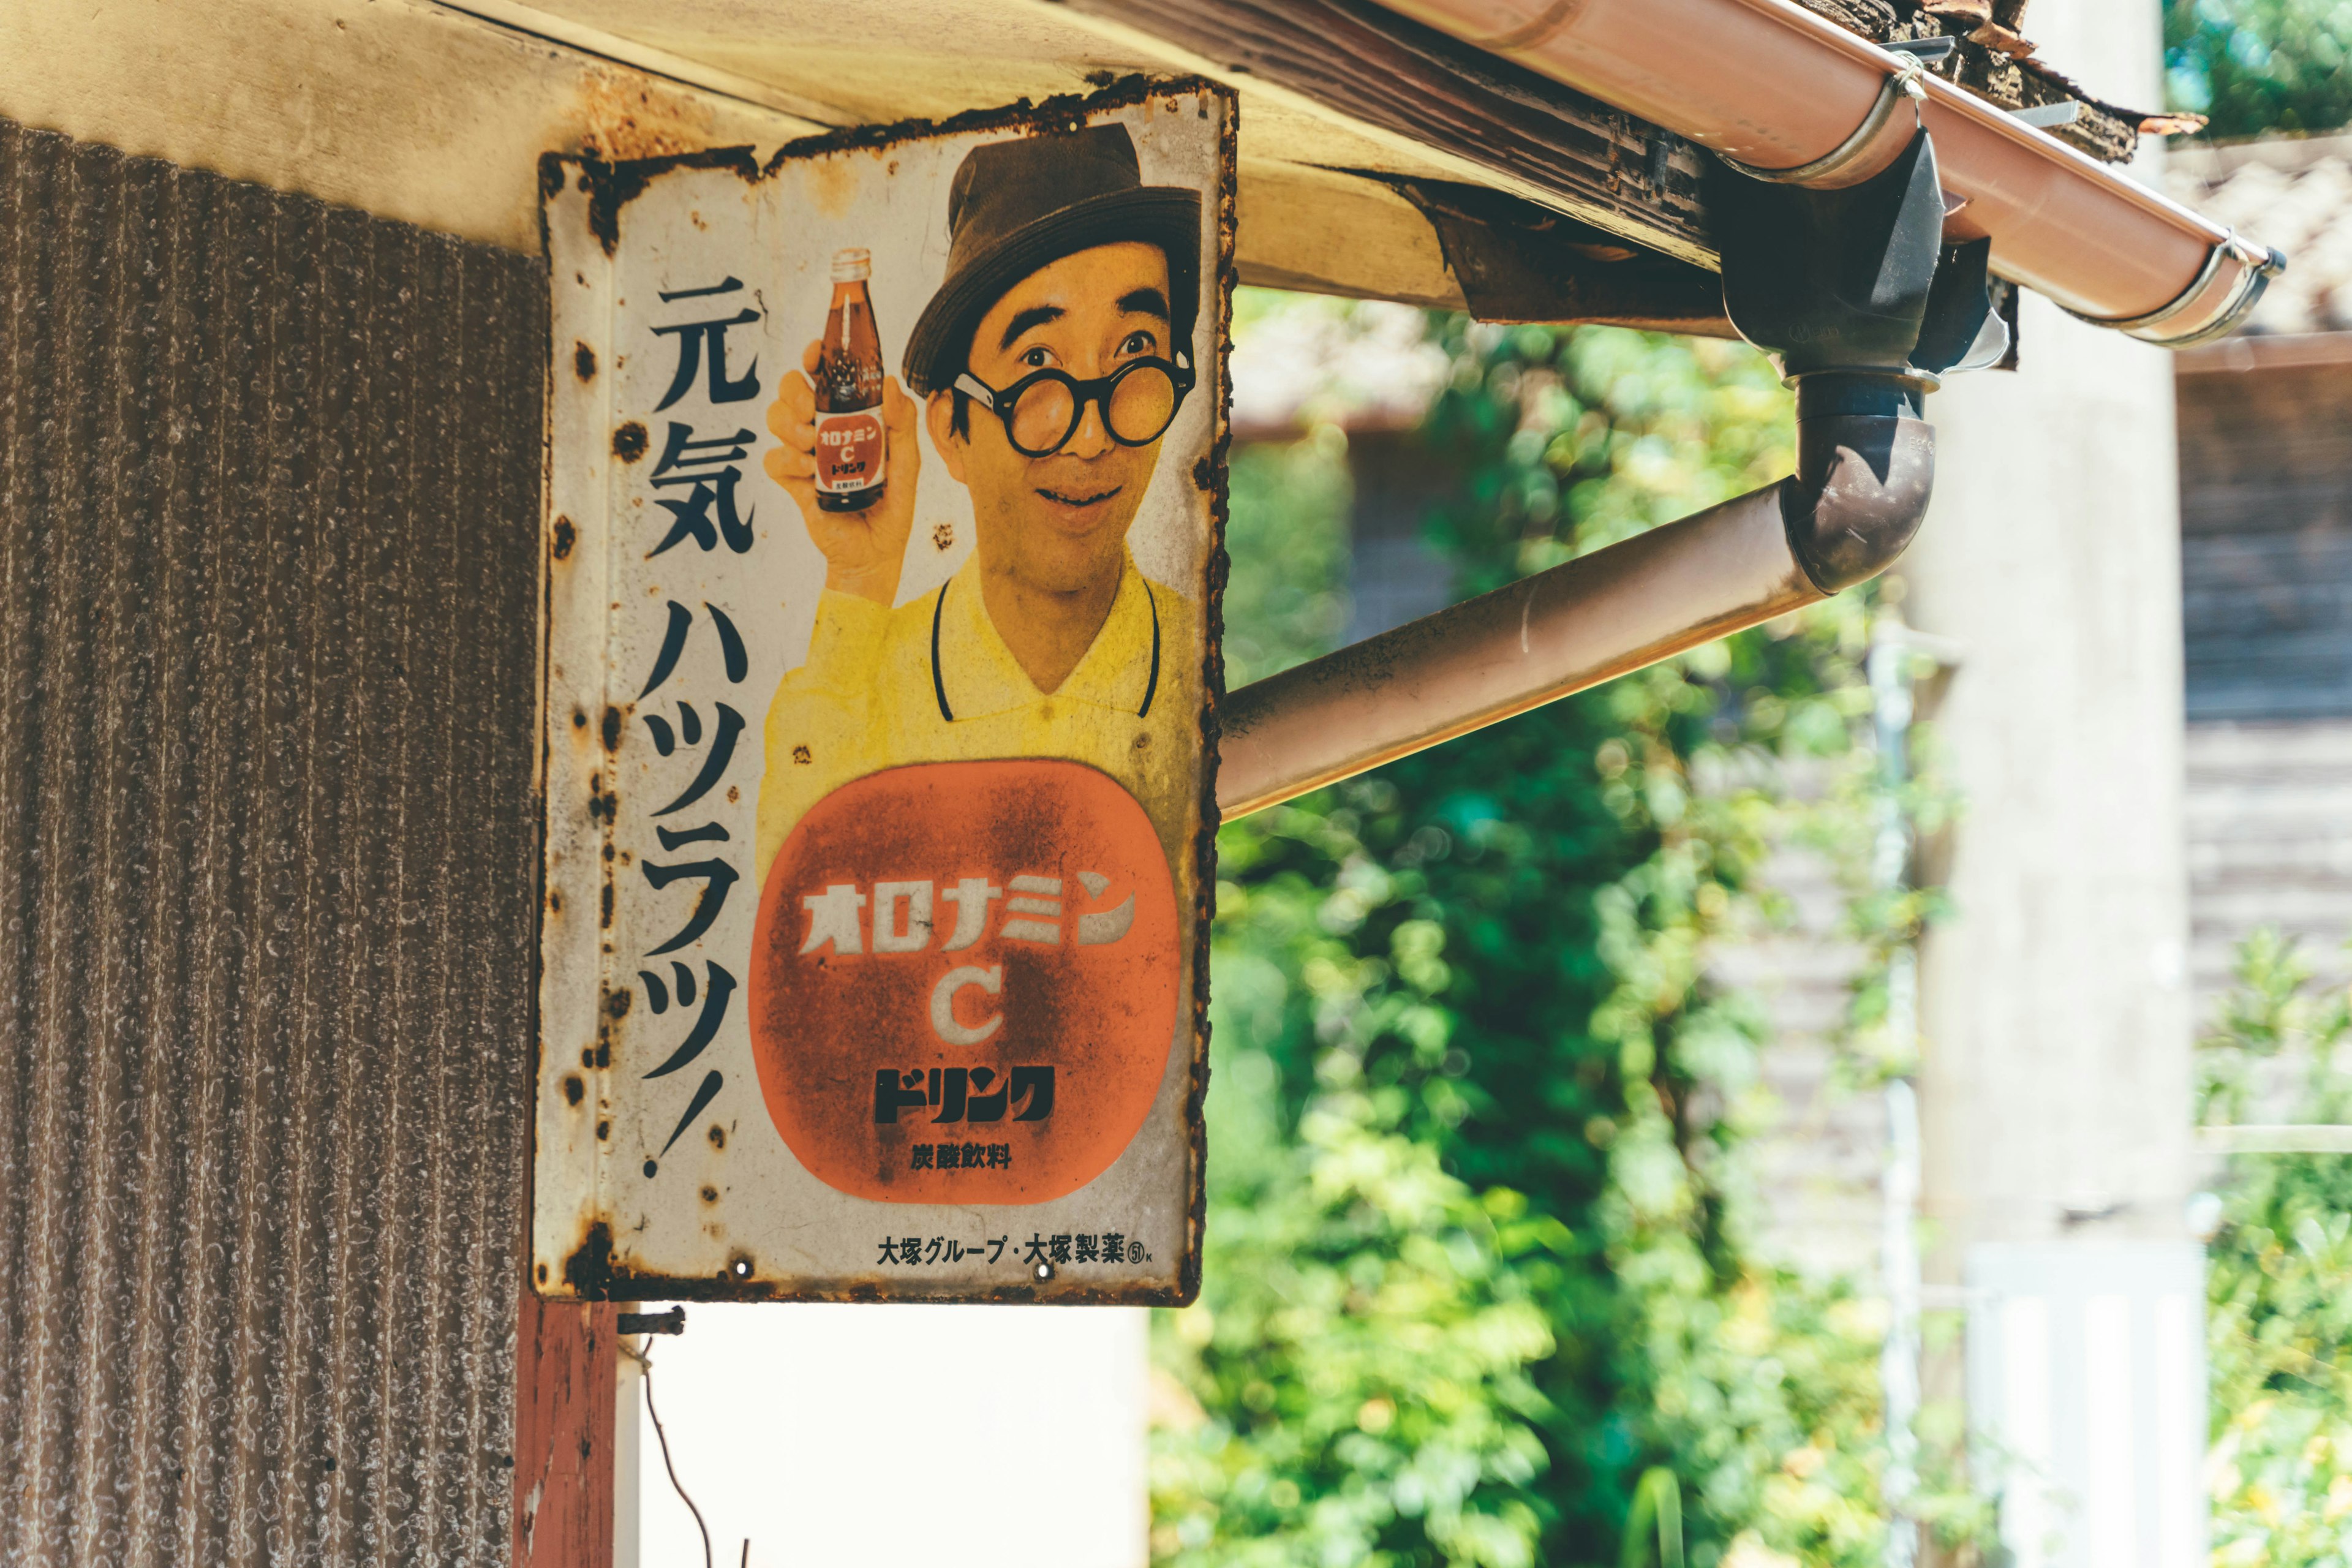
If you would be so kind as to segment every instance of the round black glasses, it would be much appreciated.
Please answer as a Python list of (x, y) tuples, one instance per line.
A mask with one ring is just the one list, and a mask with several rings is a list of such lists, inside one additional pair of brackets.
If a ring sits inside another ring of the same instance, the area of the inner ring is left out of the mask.
[(1165, 432), (1195, 381), (1190, 366), (1153, 356), (1128, 361), (1108, 376), (1082, 382), (1055, 368), (1038, 369), (1003, 390), (991, 388), (966, 371), (953, 385), (1000, 417), (1013, 448), (1028, 458), (1045, 458), (1059, 450), (1076, 430), (1089, 403), (1101, 407), (1105, 429), (1120, 446), (1149, 446)]

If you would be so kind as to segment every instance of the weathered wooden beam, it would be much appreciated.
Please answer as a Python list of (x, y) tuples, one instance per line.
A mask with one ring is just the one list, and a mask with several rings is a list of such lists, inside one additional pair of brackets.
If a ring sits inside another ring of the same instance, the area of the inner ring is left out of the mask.
[(610, 1568), (614, 1561), (617, 1334), (613, 1303), (543, 1301), (526, 1288), (522, 1293), (516, 1357), (515, 1533), (512, 1561), (516, 1568)]
[(1482, 186), (1393, 175), (1339, 174), (1299, 165), (1244, 166), (1237, 261), (1244, 283), (1398, 301), (1468, 311), (1479, 320), (1496, 322), (1576, 321), (1700, 335), (1732, 336), (1717, 276), (1705, 268), (1632, 245), (1622, 237), (1540, 205)]
[(1387, 180), (1295, 163), (1244, 158), (1241, 163), (1235, 240), (1237, 269), (1244, 283), (1349, 297), (1388, 300), (1439, 309), (1462, 310), (1468, 303), (1452, 271), (1437, 229), (1425, 214)]
[(1698, 155), (1651, 125), (1362, 0), (1066, 0), (1070, 10), (1130, 27), (1172, 44), (1237, 77), (1253, 78), (1473, 165), (1595, 227), (1687, 263), (1712, 268), (1715, 258), (1703, 216)]
[[(1717, 266), (1700, 186), (1701, 155), (1646, 121), (1401, 16), (1372, 0), (1066, 0), (1057, 7), (1161, 44), (1226, 77), (1251, 100), (1308, 106), (1429, 151), (1462, 171), (1451, 188), (1485, 190), (1501, 203), (1523, 202), (1528, 213), (1489, 212), (1500, 231), (1481, 237), (1482, 219), (1416, 202), (1436, 227), (1455, 282), (1475, 313), (1495, 320), (1656, 320), (1676, 331), (1727, 331), (1713, 306), (1693, 307), (1688, 276), (1608, 271), (1569, 258), (1557, 288), (1541, 288), (1543, 270), (1570, 254), (1529, 239), (1545, 207), (1671, 260), (1710, 270)], [(1958, 49), (1937, 69), (1958, 85), (2007, 109), (2077, 101), (2081, 115), (2055, 132), (2103, 160), (2130, 156), (2142, 125), (2138, 115), (2093, 100), (2048, 67), (1985, 43), (1962, 21), (1885, 0), (1798, 0), (1849, 31), (1879, 41), (1959, 32)], [(1402, 191), (1411, 178), (1391, 168), (1384, 176)]]
[(1738, 336), (1725, 311), (1719, 278), (1703, 267), (1629, 245), (1612, 233), (1484, 186), (1398, 179), (1390, 182), (1429, 220), (1469, 313), (1483, 321), (1501, 322), (1584, 322), (1724, 338)]

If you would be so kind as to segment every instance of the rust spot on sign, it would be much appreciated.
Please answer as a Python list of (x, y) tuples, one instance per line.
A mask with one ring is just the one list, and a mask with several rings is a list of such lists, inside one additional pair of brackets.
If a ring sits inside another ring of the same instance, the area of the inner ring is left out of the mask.
[(820, 212), (829, 217), (839, 218), (847, 216), (856, 200), (862, 184), (854, 166), (841, 159), (815, 163), (810, 171), (809, 188), (810, 197)]
[(581, 1244), (564, 1262), (564, 1279), (567, 1286), (580, 1296), (591, 1300), (607, 1300), (614, 1278), (612, 1233), (607, 1224), (599, 1219), (590, 1226)]
[(554, 559), (560, 561), (567, 559), (576, 542), (577, 531), (575, 526), (568, 517), (559, 515), (555, 521), (552, 533), (551, 552)]
[(663, 172), (679, 168), (719, 168), (732, 171), (748, 182), (759, 179), (760, 170), (750, 147), (721, 148), (690, 152), (648, 148), (651, 156), (634, 156), (592, 144), (580, 169), (580, 187), (589, 195), (588, 225), (607, 256), (616, 253), (620, 210), (645, 190), (652, 179)]
[(597, 360), (593, 350), (583, 342), (575, 342), (573, 361), (576, 376), (583, 383), (592, 382), (597, 372)]
[(716, 122), (712, 111), (699, 101), (663, 89), (638, 77), (595, 71), (585, 77), (578, 92), (579, 150), (586, 156), (612, 160), (658, 158), (689, 153), (708, 146)]
[(622, 728), (622, 715), (617, 708), (609, 706), (604, 709), (602, 724), (602, 736), (604, 748), (607, 752), (616, 752), (621, 742)]
[(578, 1074), (566, 1074), (562, 1083), (563, 1091), (568, 1104), (578, 1106), (584, 1097), (584, 1082)]
[(1008, 108), (969, 110), (938, 120), (908, 119), (888, 123), (859, 125), (821, 132), (785, 143), (769, 160), (765, 173), (772, 174), (788, 161), (841, 152), (866, 149), (883, 150), (898, 143), (970, 132), (1015, 128), (1028, 133), (1070, 132), (1084, 128), (1091, 116), (1159, 95), (1183, 92), (1197, 78), (1157, 81), (1139, 74), (1129, 74), (1095, 94), (1057, 94), (1033, 104), (1024, 100)]
[(633, 464), (642, 458), (647, 449), (648, 438), (646, 427), (642, 423), (633, 420), (625, 423), (615, 430), (612, 445), (613, 454), (625, 463)]

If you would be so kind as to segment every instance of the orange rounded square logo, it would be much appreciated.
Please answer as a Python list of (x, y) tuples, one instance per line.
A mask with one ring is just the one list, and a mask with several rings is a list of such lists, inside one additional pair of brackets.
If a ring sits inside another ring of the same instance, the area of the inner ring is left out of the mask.
[(764, 1100), (780, 1134), (806, 1169), (834, 1188), (865, 1198), (908, 1203), (1032, 1204), (1066, 1195), (1110, 1167), (1141, 1127), (1163, 1079), (1178, 1015), (1181, 958), (1176, 893), (1159, 838), (1141, 805), (1112, 778), (1083, 764), (1055, 760), (910, 764), (859, 779), (825, 796), (792, 831), (771, 866), (761, 900), (748, 984), (750, 1033)]

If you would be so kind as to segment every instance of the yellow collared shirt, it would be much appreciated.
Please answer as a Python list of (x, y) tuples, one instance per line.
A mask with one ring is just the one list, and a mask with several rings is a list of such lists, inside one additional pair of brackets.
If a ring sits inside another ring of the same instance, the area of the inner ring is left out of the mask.
[(824, 795), (845, 783), (890, 767), (942, 761), (1050, 758), (1087, 763), (1116, 779), (1139, 801), (1158, 829), (1181, 889), (1190, 888), (1192, 836), (1196, 819), (1201, 662), (1194, 605), (1172, 588), (1147, 583), (1129, 556), (1106, 623), (1075, 669), (1054, 694), (1040, 692), (996, 632), (983, 604), (976, 558), (968, 561), (941, 589), (893, 608), (828, 590), (821, 598), (808, 660), (782, 679), (765, 721), (766, 766), (758, 805), (757, 870), (761, 879), (793, 825)]

